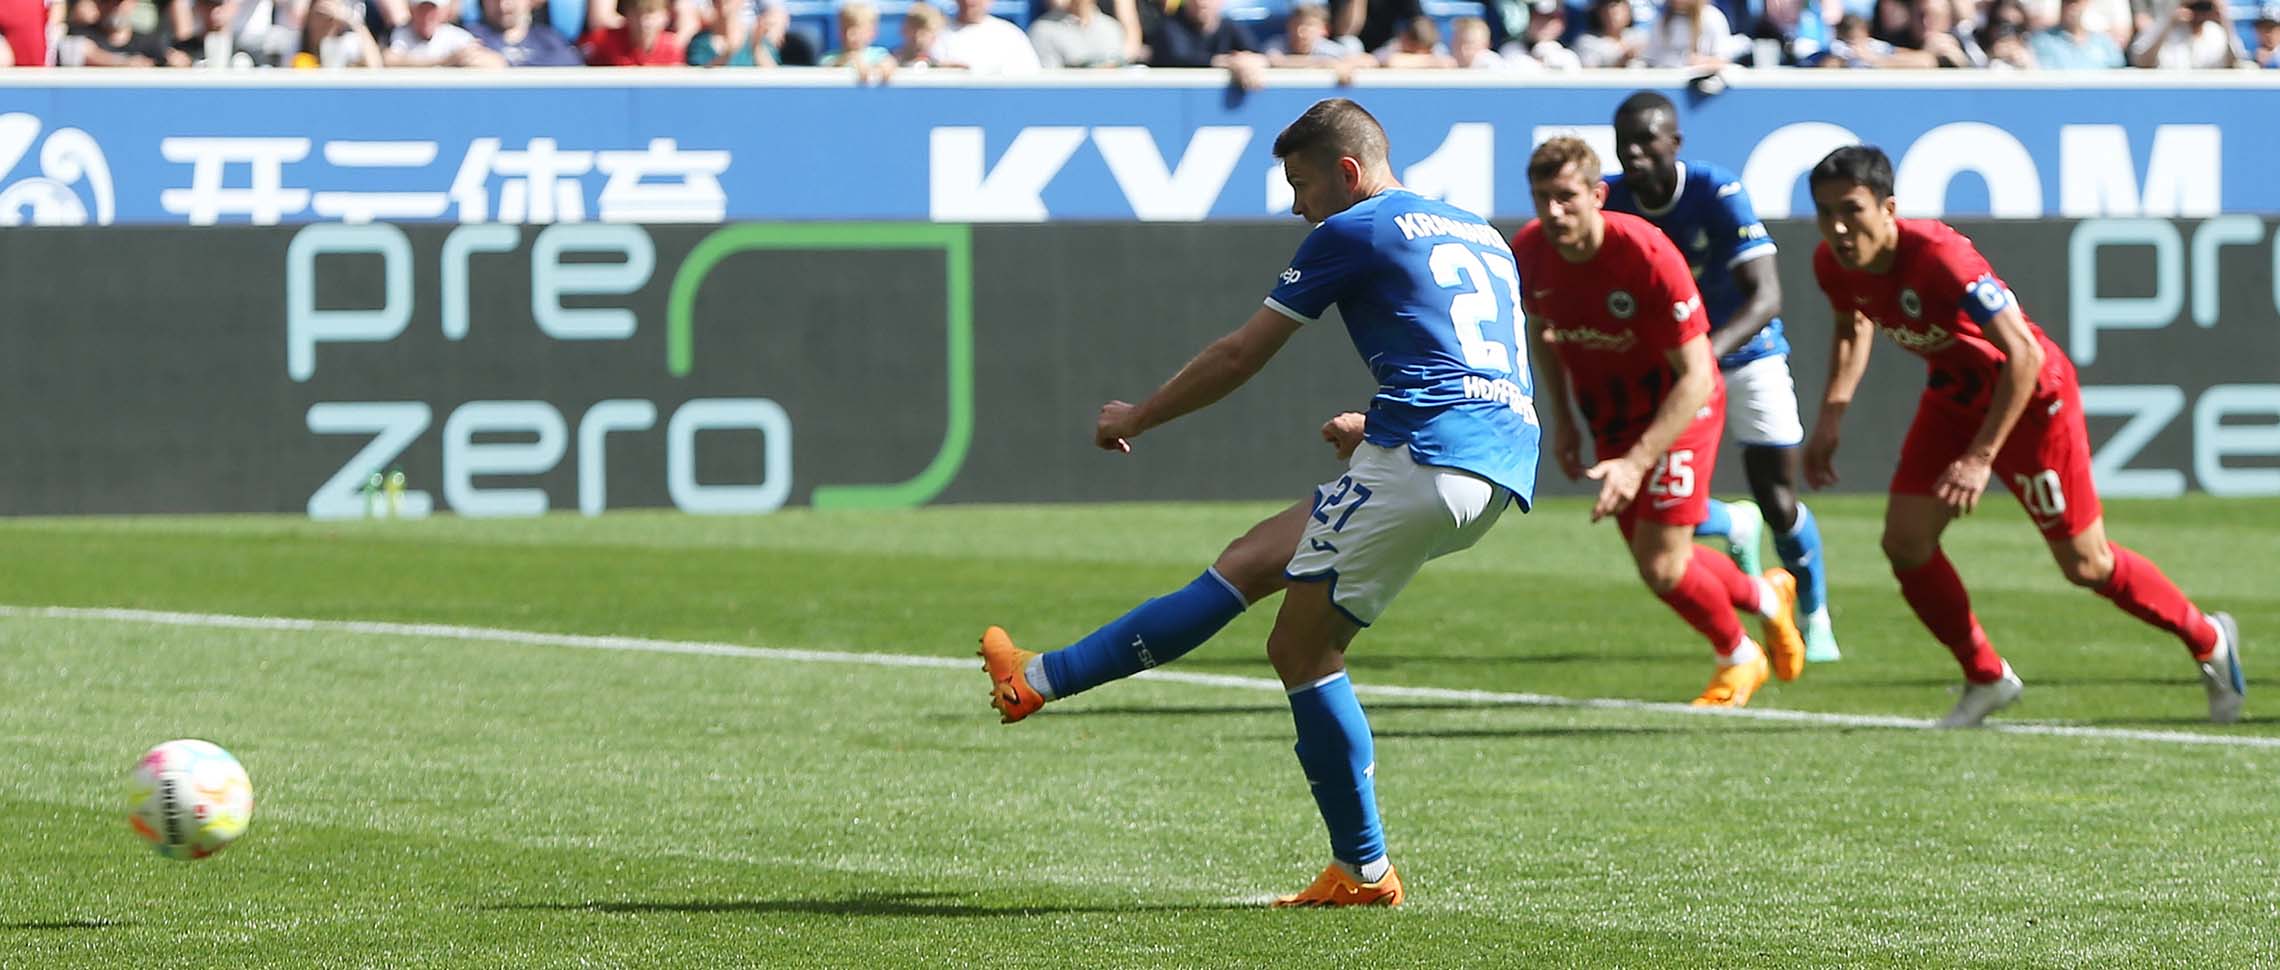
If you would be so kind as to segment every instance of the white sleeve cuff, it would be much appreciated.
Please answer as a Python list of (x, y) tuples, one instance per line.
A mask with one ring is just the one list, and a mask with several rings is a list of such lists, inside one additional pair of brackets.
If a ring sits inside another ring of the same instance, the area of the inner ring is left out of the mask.
[(1270, 296), (1264, 300), (1264, 305), (1297, 322), (1304, 323), (1318, 322), (1319, 318), (1308, 316), (1279, 302)]
[(1761, 245), (1754, 246), (1737, 253), (1727, 264), (1728, 270), (1747, 262), (1763, 257), (1775, 255), (1777, 250), (1775, 245), (1769, 241)]

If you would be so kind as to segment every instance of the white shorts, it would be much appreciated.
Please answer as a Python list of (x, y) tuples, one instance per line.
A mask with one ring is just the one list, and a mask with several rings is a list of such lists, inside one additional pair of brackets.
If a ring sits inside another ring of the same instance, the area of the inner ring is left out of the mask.
[(1723, 373), (1727, 391), (1727, 434), (1732, 441), (1745, 446), (1796, 447), (1804, 438), (1794, 386), (1785, 355), (1775, 355), (1755, 360)]
[(1331, 603), (1361, 626), (1370, 626), (1427, 561), (1473, 546), (1500, 517), (1510, 498), (1508, 490), (1461, 470), (1416, 464), (1407, 447), (1386, 448), (1364, 442), (1355, 450), (1347, 474), (1316, 489), (1313, 513), (1285, 572), (1291, 580), (1332, 582)]

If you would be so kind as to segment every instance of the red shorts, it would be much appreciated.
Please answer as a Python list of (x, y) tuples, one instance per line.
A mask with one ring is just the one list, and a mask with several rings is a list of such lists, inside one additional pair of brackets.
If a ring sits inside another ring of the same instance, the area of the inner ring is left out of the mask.
[[(1992, 464), (1993, 476), (2015, 495), (2047, 540), (2069, 539), (2088, 529), (2103, 514), (2092, 476), (2091, 453), (2077, 382), (2067, 381), (2053, 393), (2033, 396)], [(1905, 439), (1889, 491), (1894, 495), (1930, 495), (1947, 467), (1967, 450), (1985, 418), (1984, 412), (1958, 411), (1927, 391)]]
[[(1707, 519), (1713, 473), (1725, 422), (1725, 395), (1719, 394), (1699, 411), (1694, 421), (1687, 425), (1648, 473), (1632, 503), (1617, 518), (1623, 534), (1629, 535), (1638, 521), (1679, 526), (1697, 526)], [(1595, 443), (1595, 455), (1602, 458), (1620, 456), (1637, 440), (1624, 441)]]

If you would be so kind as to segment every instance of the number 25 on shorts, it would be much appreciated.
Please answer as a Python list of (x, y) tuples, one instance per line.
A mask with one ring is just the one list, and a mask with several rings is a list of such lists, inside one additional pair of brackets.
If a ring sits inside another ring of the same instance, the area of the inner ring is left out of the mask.
[(1695, 476), (1692, 464), (1694, 452), (1690, 449), (1668, 451), (1656, 464), (1648, 475), (1646, 490), (1650, 495), (1682, 498), (1693, 495), (1695, 488)]

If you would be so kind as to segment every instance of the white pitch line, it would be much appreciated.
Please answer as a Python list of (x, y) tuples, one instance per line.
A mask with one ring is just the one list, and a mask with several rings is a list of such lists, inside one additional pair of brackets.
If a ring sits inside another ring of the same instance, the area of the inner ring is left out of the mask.
[[(322, 620), (109, 608), (32, 607), (0, 605), (0, 618), (80, 620), (208, 628), (407, 637), (657, 653), (718, 656), (815, 663), (841, 663), (897, 667), (973, 669), (974, 660), (927, 656), (760, 647), (711, 642), (566, 634), (460, 625)], [(1794, 710), (1700, 708), (1684, 704), (1613, 698), (1572, 698), (1540, 694), (1389, 685), (1357, 684), (1357, 692), (1367, 697), (1464, 702), (1489, 706), (1561, 707), (1798, 723), (1838, 727), (1928, 730), (1937, 728), (1933, 720), (1892, 716), (1835, 714)], [(2280, 737), (2123, 729), (2026, 722), (1990, 723), (1983, 729), (1999, 733), (2247, 748), (2280, 748)], [(1281, 683), (1269, 679), (1154, 669), (1137, 675), (1145, 679), (1234, 689), (1283, 692)]]

